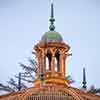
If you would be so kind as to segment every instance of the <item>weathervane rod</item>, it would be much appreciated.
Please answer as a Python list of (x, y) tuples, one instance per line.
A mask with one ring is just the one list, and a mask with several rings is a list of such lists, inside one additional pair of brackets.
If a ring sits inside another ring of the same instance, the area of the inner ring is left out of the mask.
[(49, 27), (50, 31), (54, 31), (55, 30), (54, 21), (55, 21), (54, 16), (54, 10), (53, 3), (51, 3), (51, 15), (49, 20), (50, 22), (50, 26)]
[(54, 16), (54, 12), (53, 3), (51, 3), (51, 15), (52, 19)]

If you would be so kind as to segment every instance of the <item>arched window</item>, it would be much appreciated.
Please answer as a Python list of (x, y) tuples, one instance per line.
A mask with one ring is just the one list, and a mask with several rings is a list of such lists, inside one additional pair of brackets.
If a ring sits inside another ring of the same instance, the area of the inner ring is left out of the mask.
[(46, 69), (48, 72), (49, 68), (49, 60), (47, 56), (46, 57)]
[(57, 51), (55, 54), (55, 63), (56, 61), (55, 65), (56, 63), (55, 70), (56, 71), (60, 71), (60, 54), (58, 50)]
[(46, 57), (46, 69), (50, 71), (51, 71), (51, 63), (52, 55), (50, 51), (48, 51)]

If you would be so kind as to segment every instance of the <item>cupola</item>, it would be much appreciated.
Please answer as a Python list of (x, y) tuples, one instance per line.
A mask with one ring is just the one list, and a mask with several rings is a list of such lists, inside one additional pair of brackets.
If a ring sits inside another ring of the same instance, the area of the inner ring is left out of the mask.
[(61, 34), (55, 31), (54, 20), (55, 22), (54, 15), (53, 4), (51, 4), (51, 16), (49, 21), (50, 21), (49, 31), (45, 33), (44, 34), (39, 42), (35, 45), (34, 50), (36, 51), (36, 55), (38, 60), (38, 76), (37, 74), (38, 78), (34, 81), (35, 85), (40, 85), (41, 83), (50, 84), (58, 84), (67, 85), (69, 84), (67, 79), (66, 78), (66, 72), (65, 74), (66, 69), (65, 62), (66, 64), (66, 59), (68, 56), (68, 54), (70, 47), (68, 44), (64, 43), (62, 36), (60, 35)]

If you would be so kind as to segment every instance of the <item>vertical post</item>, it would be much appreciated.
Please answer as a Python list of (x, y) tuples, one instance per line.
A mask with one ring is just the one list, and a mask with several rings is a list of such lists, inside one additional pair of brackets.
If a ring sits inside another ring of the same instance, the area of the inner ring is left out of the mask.
[(62, 53), (60, 51), (60, 72), (62, 72)]
[(60, 71), (62, 75), (61, 74), (62, 78), (65, 78), (65, 56), (63, 52), (61, 50), (60, 57)]
[(44, 46), (44, 51), (43, 49), (44, 54), (43, 52), (44, 65), (44, 76), (46, 79), (46, 69), (47, 65), (46, 64), (46, 60), (47, 48), (47, 39), (45, 39)]
[(46, 78), (46, 58), (45, 49), (44, 52), (43, 58), (44, 62), (43, 60), (44, 65), (44, 78)]
[(44, 56), (42, 51), (41, 60), (41, 64), (40, 71), (41, 69), (40, 74), (40, 80), (43, 81), (44, 79)]
[(21, 73), (19, 73), (18, 78), (18, 91), (22, 90), (21, 89)]
[(41, 60), (40, 56), (41, 58), (40, 52), (38, 55), (38, 78), (40, 78), (40, 70)]
[(52, 57), (51, 66), (52, 76), (54, 76), (55, 70), (55, 56), (53, 52)]
[(83, 83), (82, 81), (83, 85), (83, 89), (86, 89), (87, 88), (86, 83), (87, 83), (86, 80), (86, 75), (85, 68), (83, 68)]
[(64, 64), (63, 68), (64, 66), (63, 71), (64, 75), (63, 78), (65, 78), (65, 76), (66, 68), (65, 70), (66, 65), (65, 67), (66, 63), (66, 56), (64, 52), (63, 57), (63, 64)]

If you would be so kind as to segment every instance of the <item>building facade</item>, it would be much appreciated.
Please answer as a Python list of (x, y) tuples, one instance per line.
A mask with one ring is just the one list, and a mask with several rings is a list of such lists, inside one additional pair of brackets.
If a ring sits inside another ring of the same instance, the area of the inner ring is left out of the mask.
[[(37, 58), (38, 64), (38, 68), (37, 79), (33, 81), (34, 86), (30, 88), (17, 92), (11, 93), (4, 95), (0, 96), (0, 100), (100, 100), (100, 96), (98, 96), (94, 94), (90, 93), (85, 89), (84, 90), (75, 88), (70, 86), (70, 81), (67, 79), (66, 78), (65, 72), (66, 64), (65, 65), (66, 60), (71, 54), (69, 53), (70, 47), (69, 45), (64, 42), (62, 37), (59, 33), (55, 31), (54, 21), (55, 21), (54, 17), (53, 4), (51, 4), (51, 11), (50, 24), (49, 31), (44, 34), (39, 42), (34, 46), (33, 50), (35, 50), (35, 53)], [(86, 88), (85, 85), (84, 87)]]

